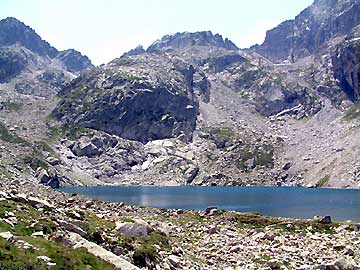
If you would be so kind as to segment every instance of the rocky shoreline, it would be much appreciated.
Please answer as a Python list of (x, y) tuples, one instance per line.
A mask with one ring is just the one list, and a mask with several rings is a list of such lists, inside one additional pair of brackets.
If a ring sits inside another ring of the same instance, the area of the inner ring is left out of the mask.
[[(360, 225), (351, 223), (331, 223), (329, 219), (315, 220), (304, 220), (266, 217), (259, 214), (251, 213), (246, 214), (219, 210), (215, 208), (209, 208), (205, 211), (192, 211), (159, 209), (126, 205), (122, 203), (108, 203), (84, 198), (75, 194), (71, 195), (25, 181), (1, 182), (0, 203), (0, 238), (13, 248), (30, 250), (36, 253), (35, 260), (37, 264), (48, 267), (43, 269), (61, 269), (63, 262), (58, 258), (53, 256), (45, 247), (51, 244), (64, 246), (65, 249), (72, 249), (74, 253), (84, 249), (110, 267), (105, 269), (285, 269), (360, 269)], [(91, 269), (83, 263), (78, 269)]]

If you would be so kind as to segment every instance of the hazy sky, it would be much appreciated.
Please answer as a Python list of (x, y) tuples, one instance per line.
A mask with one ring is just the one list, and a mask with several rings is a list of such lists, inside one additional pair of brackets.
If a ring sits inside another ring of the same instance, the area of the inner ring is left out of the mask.
[(313, 0), (162, 0), (25, 0), (0, 0), (0, 18), (15, 17), (32, 27), (43, 38), (59, 50), (73, 48), (88, 56), (97, 65), (107, 62), (140, 44), (144, 45), (145, 48), (164, 35), (178, 32), (210, 30), (214, 33), (218, 33), (232, 40), (237, 46), (244, 48), (263, 41), (267, 30), (288, 19), (292, 19), (302, 10), (311, 4)]

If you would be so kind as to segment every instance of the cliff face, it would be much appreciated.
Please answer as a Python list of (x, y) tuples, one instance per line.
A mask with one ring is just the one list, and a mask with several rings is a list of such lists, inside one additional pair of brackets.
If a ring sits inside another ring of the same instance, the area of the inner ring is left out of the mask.
[(172, 62), (166, 57), (146, 55), (135, 57), (123, 57), (110, 63), (105, 67), (92, 70), (83, 74), (75, 80), (61, 92), (63, 100), (54, 111), (54, 116), (66, 124), (72, 124), (104, 131), (128, 139), (146, 142), (152, 140), (180, 136), (185, 140), (190, 140), (194, 129), (198, 108), (192, 96), (192, 66), (181, 62)]
[(268, 31), (264, 43), (260, 45), (253, 46), (252, 49), (261, 54), (276, 62), (287, 60), (292, 61), (316, 53), (324, 43), (328, 41), (335, 36), (340, 35), (346, 35), (350, 33), (352, 29), (360, 23), (360, 1), (356, 0), (317, 0), (309, 7), (303, 11), (293, 20), (286, 21), (275, 28)]
[(333, 56), (332, 61), (334, 68), (334, 75), (350, 99), (354, 101), (360, 101), (360, 37), (355, 38), (350, 38), (342, 43), (337, 49)]
[(9, 48), (7, 47), (3, 47), (1, 48), (0, 49), (0, 83), (4, 83), (10, 80), (20, 74), (25, 68), (28, 62), (28, 58), (24, 54), (15, 52)]

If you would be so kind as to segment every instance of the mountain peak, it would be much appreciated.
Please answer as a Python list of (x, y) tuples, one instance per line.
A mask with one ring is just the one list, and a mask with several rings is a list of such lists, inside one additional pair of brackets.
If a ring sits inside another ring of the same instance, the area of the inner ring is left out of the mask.
[(132, 49), (129, 51), (123, 54), (125, 56), (129, 56), (138, 55), (144, 53), (145, 51), (142, 45), (138, 45), (136, 48)]
[(155, 41), (147, 50), (147, 52), (152, 52), (160, 50), (175, 49), (182, 49), (187, 47), (196, 46), (209, 46), (222, 48), (230, 50), (238, 50), (238, 48), (233, 42), (226, 38), (225, 37), (225, 41), (220, 34), (214, 34), (210, 31), (203, 31), (199, 32), (179, 32), (175, 34), (171, 35), (166, 35), (159, 40)]
[(25, 26), (24, 23), (23, 23), (14, 17), (8, 17), (0, 21), (0, 23), (16, 24), (21, 24)]
[(46, 55), (52, 58), (58, 53), (56, 49), (52, 47), (49, 43), (41, 39), (41, 38), (34, 30), (17, 19), (13, 17), (9, 17), (0, 21), (0, 46), (8, 46), (13, 45), (17, 43), (38, 54), (44, 56)]

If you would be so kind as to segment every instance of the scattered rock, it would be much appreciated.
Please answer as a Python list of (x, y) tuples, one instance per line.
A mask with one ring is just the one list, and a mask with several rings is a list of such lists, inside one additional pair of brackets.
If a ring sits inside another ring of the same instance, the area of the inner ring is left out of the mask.
[(335, 264), (339, 270), (352, 270), (359, 269), (354, 263), (354, 261), (348, 257), (341, 257), (335, 261)]
[(181, 258), (179, 256), (173, 255), (169, 255), (168, 258), (169, 261), (172, 266), (177, 267), (179, 266), (181, 262)]
[(43, 238), (44, 236), (44, 235), (43, 231), (40, 231), (32, 233), (32, 235), (30, 236), (35, 237), (39, 237)]
[(331, 217), (329, 216), (316, 216), (315, 215), (314, 220), (320, 223), (327, 224), (333, 223), (332, 222)]
[(38, 261), (46, 264), (49, 266), (55, 266), (56, 264), (56, 263), (52, 261), (52, 259), (46, 256), (37, 256)]
[(267, 262), (267, 265), (272, 269), (276, 269), (274, 270), (281, 269), (281, 263), (279, 261), (275, 260), (271, 260)]
[(282, 167), (282, 169), (286, 171), (287, 170), (288, 170), (292, 167), (292, 163), (290, 162), (286, 162)]
[(46, 158), (46, 161), (51, 165), (56, 166), (54, 165), (58, 165), (60, 164), (60, 160), (56, 158), (49, 156), (51, 157)]
[(8, 241), (14, 237), (14, 236), (11, 232), (7, 231), (8, 232), (0, 232), (0, 237)]
[(218, 211), (217, 207), (213, 206), (210, 206), (206, 208), (205, 213), (205, 214), (209, 215), (214, 214)]
[(199, 168), (195, 166), (193, 166), (186, 170), (185, 175), (186, 183), (190, 184), (194, 179), (197, 175), (199, 171)]

